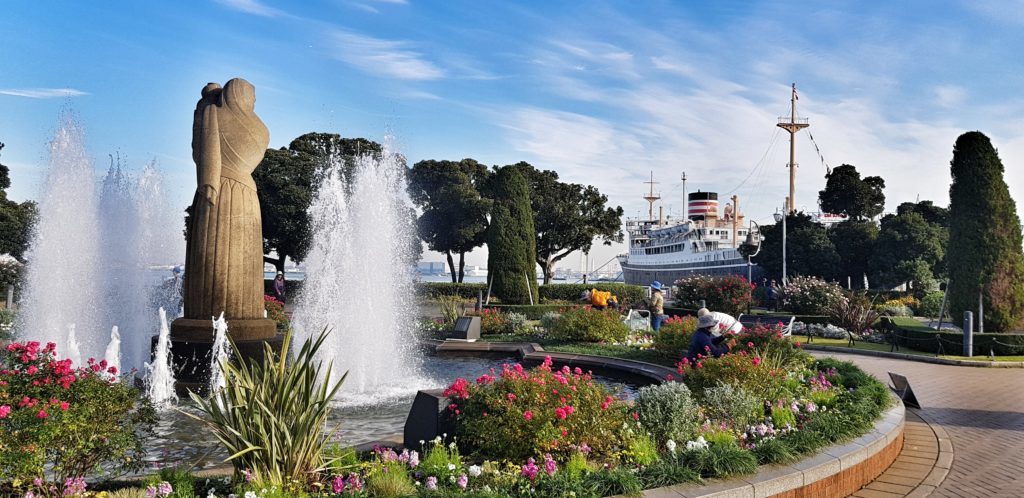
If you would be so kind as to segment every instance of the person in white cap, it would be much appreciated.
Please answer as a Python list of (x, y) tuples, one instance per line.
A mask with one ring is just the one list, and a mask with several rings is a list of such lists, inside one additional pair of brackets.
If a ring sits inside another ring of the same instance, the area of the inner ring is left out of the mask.
[(707, 308), (700, 308), (697, 314), (698, 318), (709, 315), (715, 318), (718, 323), (711, 333), (716, 337), (720, 336), (725, 333), (739, 334), (743, 328), (742, 323), (734, 317), (726, 313), (709, 311)]
[(698, 328), (694, 333), (685, 358), (691, 362), (696, 362), (703, 358), (712, 357), (719, 357), (729, 352), (731, 348), (735, 343), (735, 339), (728, 338), (725, 336), (714, 337), (711, 332), (718, 324), (717, 319), (710, 314), (706, 314), (698, 318)]

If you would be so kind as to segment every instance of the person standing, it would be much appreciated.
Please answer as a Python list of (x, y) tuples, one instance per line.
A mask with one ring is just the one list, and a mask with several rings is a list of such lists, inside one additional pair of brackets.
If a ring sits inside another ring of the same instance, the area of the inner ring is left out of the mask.
[(276, 299), (284, 304), (286, 293), (285, 278), (283, 272), (278, 271), (273, 284), (273, 289)]
[(768, 297), (768, 309), (772, 311), (778, 311), (779, 290), (775, 280), (773, 278), (770, 285), (766, 289), (766, 293)]
[(651, 324), (654, 332), (658, 332), (665, 318), (664, 309), (664, 298), (662, 294), (662, 284), (658, 281), (653, 281), (650, 286), (652, 292), (650, 309), (651, 315)]

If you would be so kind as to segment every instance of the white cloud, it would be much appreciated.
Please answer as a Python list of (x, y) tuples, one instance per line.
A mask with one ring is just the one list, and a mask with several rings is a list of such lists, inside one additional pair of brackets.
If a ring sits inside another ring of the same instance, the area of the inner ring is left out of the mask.
[(968, 94), (964, 88), (954, 85), (941, 85), (934, 88), (935, 102), (938, 106), (945, 108), (956, 107), (962, 104)]
[(0, 94), (5, 95), (38, 99), (42, 99), (66, 97), (74, 97), (88, 95), (86, 92), (71, 88), (24, 88), (22, 89), (0, 89)]
[(966, 9), (972, 11), (985, 18), (999, 22), (1013, 24), (1024, 25), (1024, 0), (988, 0), (984, 1), (966, 0), (961, 3)]
[(215, 0), (219, 3), (231, 9), (250, 14), (265, 17), (276, 17), (286, 15), (283, 11), (266, 5), (257, 0)]
[(445, 72), (433, 63), (423, 58), (422, 54), (411, 49), (411, 43), (406, 41), (387, 40), (339, 30), (334, 36), (337, 43), (334, 56), (338, 59), (371, 74), (379, 76), (407, 80), (436, 80), (445, 76)]

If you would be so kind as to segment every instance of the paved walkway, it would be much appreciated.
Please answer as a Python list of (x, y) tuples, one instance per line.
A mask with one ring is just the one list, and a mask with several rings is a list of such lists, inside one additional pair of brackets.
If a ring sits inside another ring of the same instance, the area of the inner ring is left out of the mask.
[(954, 456), (948, 475), (937, 487), (931, 496), (950, 497), (1024, 497), (1024, 369), (1002, 369), (948, 366), (837, 353), (814, 353), (818, 356), (830, 356), (852, 361), (888, 384), (888, 371), (906, 376), (923, 408), (919, 410), (910, 409), (930, 424), (946, 432), (951, 442)]

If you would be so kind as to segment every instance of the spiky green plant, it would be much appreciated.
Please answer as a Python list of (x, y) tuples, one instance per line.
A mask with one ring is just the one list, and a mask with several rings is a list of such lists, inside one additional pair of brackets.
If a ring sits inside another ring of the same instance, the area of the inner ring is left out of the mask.
[[(280, 356), (267, 343), (262, 361), (254, 361), (243, 358), (234, 346), (235, 361), (224, 361), (221, 366), (226, 382), (225, 387), (205, 399), (194, 393), (189, 394), (205, 417), (194, 417), (207, 423), (229, 454), (228, 460), (233, 464), (236, 479), (245, 471), (251, 472), (252, 481), (262, 486), (283, 488), (287, 483), (311, 483), (331, 462), (323, 456), (329, 437), (323, 430), (330, 411), (329, 404), (340, 388), (347, 374), (332, 385), (324, 377), (323, 363), (315, 358), (329, 332), (326, 328), (315, 338), (307, 338), (292, 362), (286, 361), (293, 332), (286, 332)], [(328, 363), (325, 371), (330, 373), (333, 365)]]

